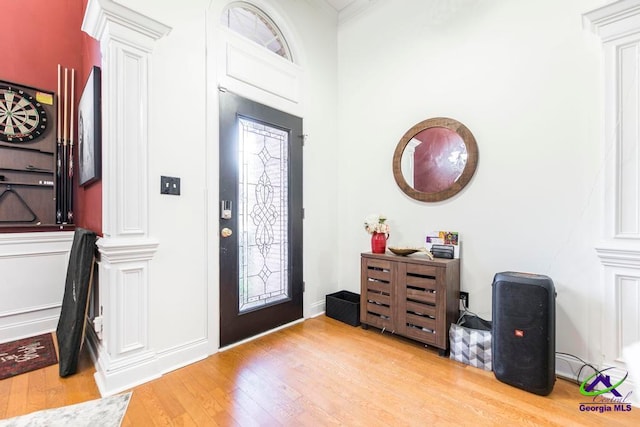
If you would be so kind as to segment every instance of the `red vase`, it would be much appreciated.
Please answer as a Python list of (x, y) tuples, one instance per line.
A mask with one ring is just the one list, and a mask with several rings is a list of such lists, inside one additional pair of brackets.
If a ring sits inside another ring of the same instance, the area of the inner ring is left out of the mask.
[(371, 241), (372, 253), (384, 254), (386, 251), (386, 243), (388, 235), (384, 233), (373, 232), (372, 234)]

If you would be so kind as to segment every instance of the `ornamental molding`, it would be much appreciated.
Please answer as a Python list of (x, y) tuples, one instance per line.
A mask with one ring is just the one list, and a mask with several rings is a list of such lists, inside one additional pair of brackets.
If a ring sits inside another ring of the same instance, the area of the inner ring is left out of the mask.
[(159, 247), (159, 241), (150, 238), (128, 239), (100, 238), (97, 242), (97, 246), (101, 256), (101, 260), (111, 264), (136, 262), (143, 261), (147, 261), (151, 260)]
[(59, 232), (45, 232), (23, 233), (0, 233), (0, 246), (21, 244), (39, 244), (62, 243), (67, 243), (73, 241), (74, 231), (69, 231)]
[(343, 23), (362, 14), (364, 11), (379, 0), (353, 0), (345, 7), (339, 11), (338, 16), (339, 22)]
[(634, 247), (626, 247), (618, 246), (616, 247), (608, 246), (609, 247), (601, 246), (596, 248), (597, 255), (604, 266), (615, 267), (640, 268), (640, 246)]
[(603, 42), (609, 42), (630, 35), (638, 33), (640, 29), (640, 0), (620, 0), (583, 14), (583, 27), (589, 29), (601, 38)]
[(109, 24), (113, 23), (136, 32), (154, 41), (166, 35), (171, 31), (171, 27), (126, 7), (112, 0), (89, 0), (82, 25), (82, 30), (97, 40), (101, 40)]

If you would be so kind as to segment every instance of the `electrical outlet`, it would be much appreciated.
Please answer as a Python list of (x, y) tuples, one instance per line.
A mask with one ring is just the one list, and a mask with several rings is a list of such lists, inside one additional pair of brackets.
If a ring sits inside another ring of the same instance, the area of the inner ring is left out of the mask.
[(459, 292), (459, 299), (462, 301), (463, 307), (468, 309), (469, 307), (469, 293), (467, 292), (461, 292), (463, 291)]
[(174, 177), (161, 176), (161, 194), (180, 195), (180, 178)]

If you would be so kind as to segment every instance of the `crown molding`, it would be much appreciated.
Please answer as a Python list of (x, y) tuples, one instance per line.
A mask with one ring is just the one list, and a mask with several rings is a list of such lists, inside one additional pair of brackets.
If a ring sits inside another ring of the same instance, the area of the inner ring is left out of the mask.
[(89, 0), (82, 25), (82, 30), (94, 38), (100, 40), (106, 28), (109, 23), (114, 23), (134, 31), (149, 38), (154, 41), (166, 35), (171, 31), (171, 27), (126, 7), (112, 0)]
[(610, 41), (630, 35), (638, 32), (640, 28), (640, 0), (620, 0), (583, 14), (583, 26), (599, 36), (600, 36), (604, 43)]
[(355, 0), (339, 11), (338, 15), (338, 19), (340, 23), (342, 23), (359, 15), (366, 9), (378, 1), (379, 0)]

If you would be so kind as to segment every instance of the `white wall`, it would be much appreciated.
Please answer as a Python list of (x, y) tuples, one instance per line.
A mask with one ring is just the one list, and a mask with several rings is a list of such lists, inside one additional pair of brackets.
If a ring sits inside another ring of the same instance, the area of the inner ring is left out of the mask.
[[(343, 22), (336, 34), (337, 15), (320, 0), (258, 0), (272, 11), (291, 35), (304, 73), (304, 132), (309, 135), (304, 153), (305, 231), (305, 317), (321, 311), (325, 294), (340, 289), (359, 290), (359, 254), (371, 247), (361, 224), (368, 213), (383, 212), (391, 219), (391, 244), (421, 245), (427, 229), (459, 230), (462, 241), (462, 289), (471, 292), (471, 308), (483, 317), (491, 318), (491, 280), (496, 271), (515, 270), (549, 275), (557, 286), (557, 349), (598, 362), (601, 358), (601, 302), (600, 265), (593, 249), (600, 234), (602, 203), (601, 46), (594, 36), (582, 29), (581, 14), (603, 4), (604, 0), (542, 2), (481, 0), (374, 2), (368, 10)], [(228, 1), (121, 0), (123, 4), (173, 27), (169, 35), (158, 41), (153, 54), (150, 123), (150, 236), (161, 243), (151, 265), (150, 337), (153, 350), (165, 354), (195, 341), (208, 340), (212, 352), (217, 348), (218, 307), (217, 224), (217, 91), (215, 25), (206, 22)], [(469, 127), (478, 141), (480, 160), (476, 174), (466, 189), (448, 201), (426, 204), (408, 198), (395, 186), (390, 165), (395, 145), (406, 130), (423, 119), (437, 116), (451, 116)], [(159, 195), (159, 175), (182, 177), (181, 197)]]
[[(339, 281), (342, 288), (359, 290), (359, 253), (370, 249), (369, 238), (361, 224), (368, 213), (386, 213), (392, 229), (389, 244), (422, 245), (426, 230), (454, 230), (462, 233), (461, 289), (470, 292), (471, 309), (485, 318), (491, 318), (491, 284), (494, 273), (511, 270), (546, 274), (554, 280), (557, 292), (557, 349), (596, 361), (601, 359), (600, 344), (601, 301), (600, 265), (593, 247), (600, 234), (602, 166), (601, 141), (602, 134), (601, 47), (589, 30), (583, 30), (580, 15), (606, 2), (602, 0), (540, 1), (450, 0), (377, 1), (369, 10), (341, 24), (338, 37), (340, 166)], [(439, 203), (422, 203), (406, 197), (395, 184), (390, 163), (396, 145), (406, 130), (423, 119), (439, 116), (453, 117), (466, 125), (476, 137), (479, 148), (479, 167), (469, 185), (455, 197)]]
[[(160, 240), (160, 246), (151, 266), (150, 285), (150, 335), (152, 346), (160, 352), (200, 340), (208, 340), (207, 274), (207, 187), (206, 172), (207, 134), (205, 36), (206, 25), (203, 1), (185, 1), (171, 6), (171, 15), (164, 17), (172, 28), (169, 35), (159, 41), (152, 57), (151, 101), (149, 134), (150, 148), (150, 235)], [(160, 195), (160, 175), (179, 177), (181, 181), (181, 195)], [(156, 7), (154, 11), (162, 12), (168, 10)]]
[[(421, 245), (427, 229), (459, 230), (462, 241), (462, 289), (471, 292), (471, 309), (486, 318), (491, 316), (491, 279), (497, 271), (516, 270), (550, 275), (557, 288), (557, 349), (598, 362), (601, 358), (602, 289), (600, 264), (593, 249), (601, 234), (603, 161), (607, 147), (602, 147), (601, 44), (590, 32), (582, 29), (581, 14), (605, 3), (601, 0), (530, 1), (522, 0), (430, 0), (378, 1), (361, 14), (344, 21), (336, 34), (336, 13), (320, 0), (259, 0), (274, 12), (293, 37), (304, 72), (304, 130), (308, 137), (304, 152), (305, 232), (305, 317), (322, 311), (325, 294), (340, 289), (359, 291), (359, 253), (369, 250), (369, 237), (361, 227), (365, 215), (381, 211), (391, 219), (391, 244)], [(164, 355), (196, 341), (208, 340), (211, 351), (217, 349), (218, 310), (217, 305), (217, 122), (216, 75), (209, 62), (216, 53), (211, 40), (210, 11), (220, 9), (226, 0), (120, 0), (123, 4), (172, 27), (170, 34), (157, 42), (152, 58), (151, 104), (149, 136), (150, 236), (160, 242), (150, 268), (150, 342), (154, 350)], [(390, 163), (396, 144), (406, 130), (424, 118), (448, 115), (466, 124), (475, 135), (481, 153), (477, 172), (467, 188), (450, 200), (429, 204), (417, 202), (405, 196), (394, 183)], [(159, 195), (159, 175), (179, 176), (182, 180), (181, 197)], [(69, 241), (59, 254), (65, 259)], [(2, 258), (9, 263), (9, 251)]]
[[(122, 4), (172, 27), (171, 32), (157, 42), (152, 55), (152, 78), (150, 90), (149, 162), (150, 200), (150, 236), (159, 241), (159, 248), (150, 266), (150, 345), (157, 353), (166, 355), (192, 342), (208, 339), (211, 352), (218, 348), (218, 186), (217, 177), (218, 147), (217, 122), (216, 29), (220, 11), (227, 1), (190, 0), (186, 1), (122, 0)], [(277, 16), (271, 16), (286, 29), (304, 72), (304, 132), (309, 135), (304, 151), (304, 188), (306, 212), (304, 242), (305, 259), (304, 276), (306, 281), (305, 316), (310, 316), (324, 309), (324, 296), (337, 288), (336, 212), (337, 176), (337, 90), (337, 16), (335, 11), (321, 1), (265, 1), (258, 1)], [(181, 195), (176, 197), (159, 194), (160, 175), (181, 177)]]

